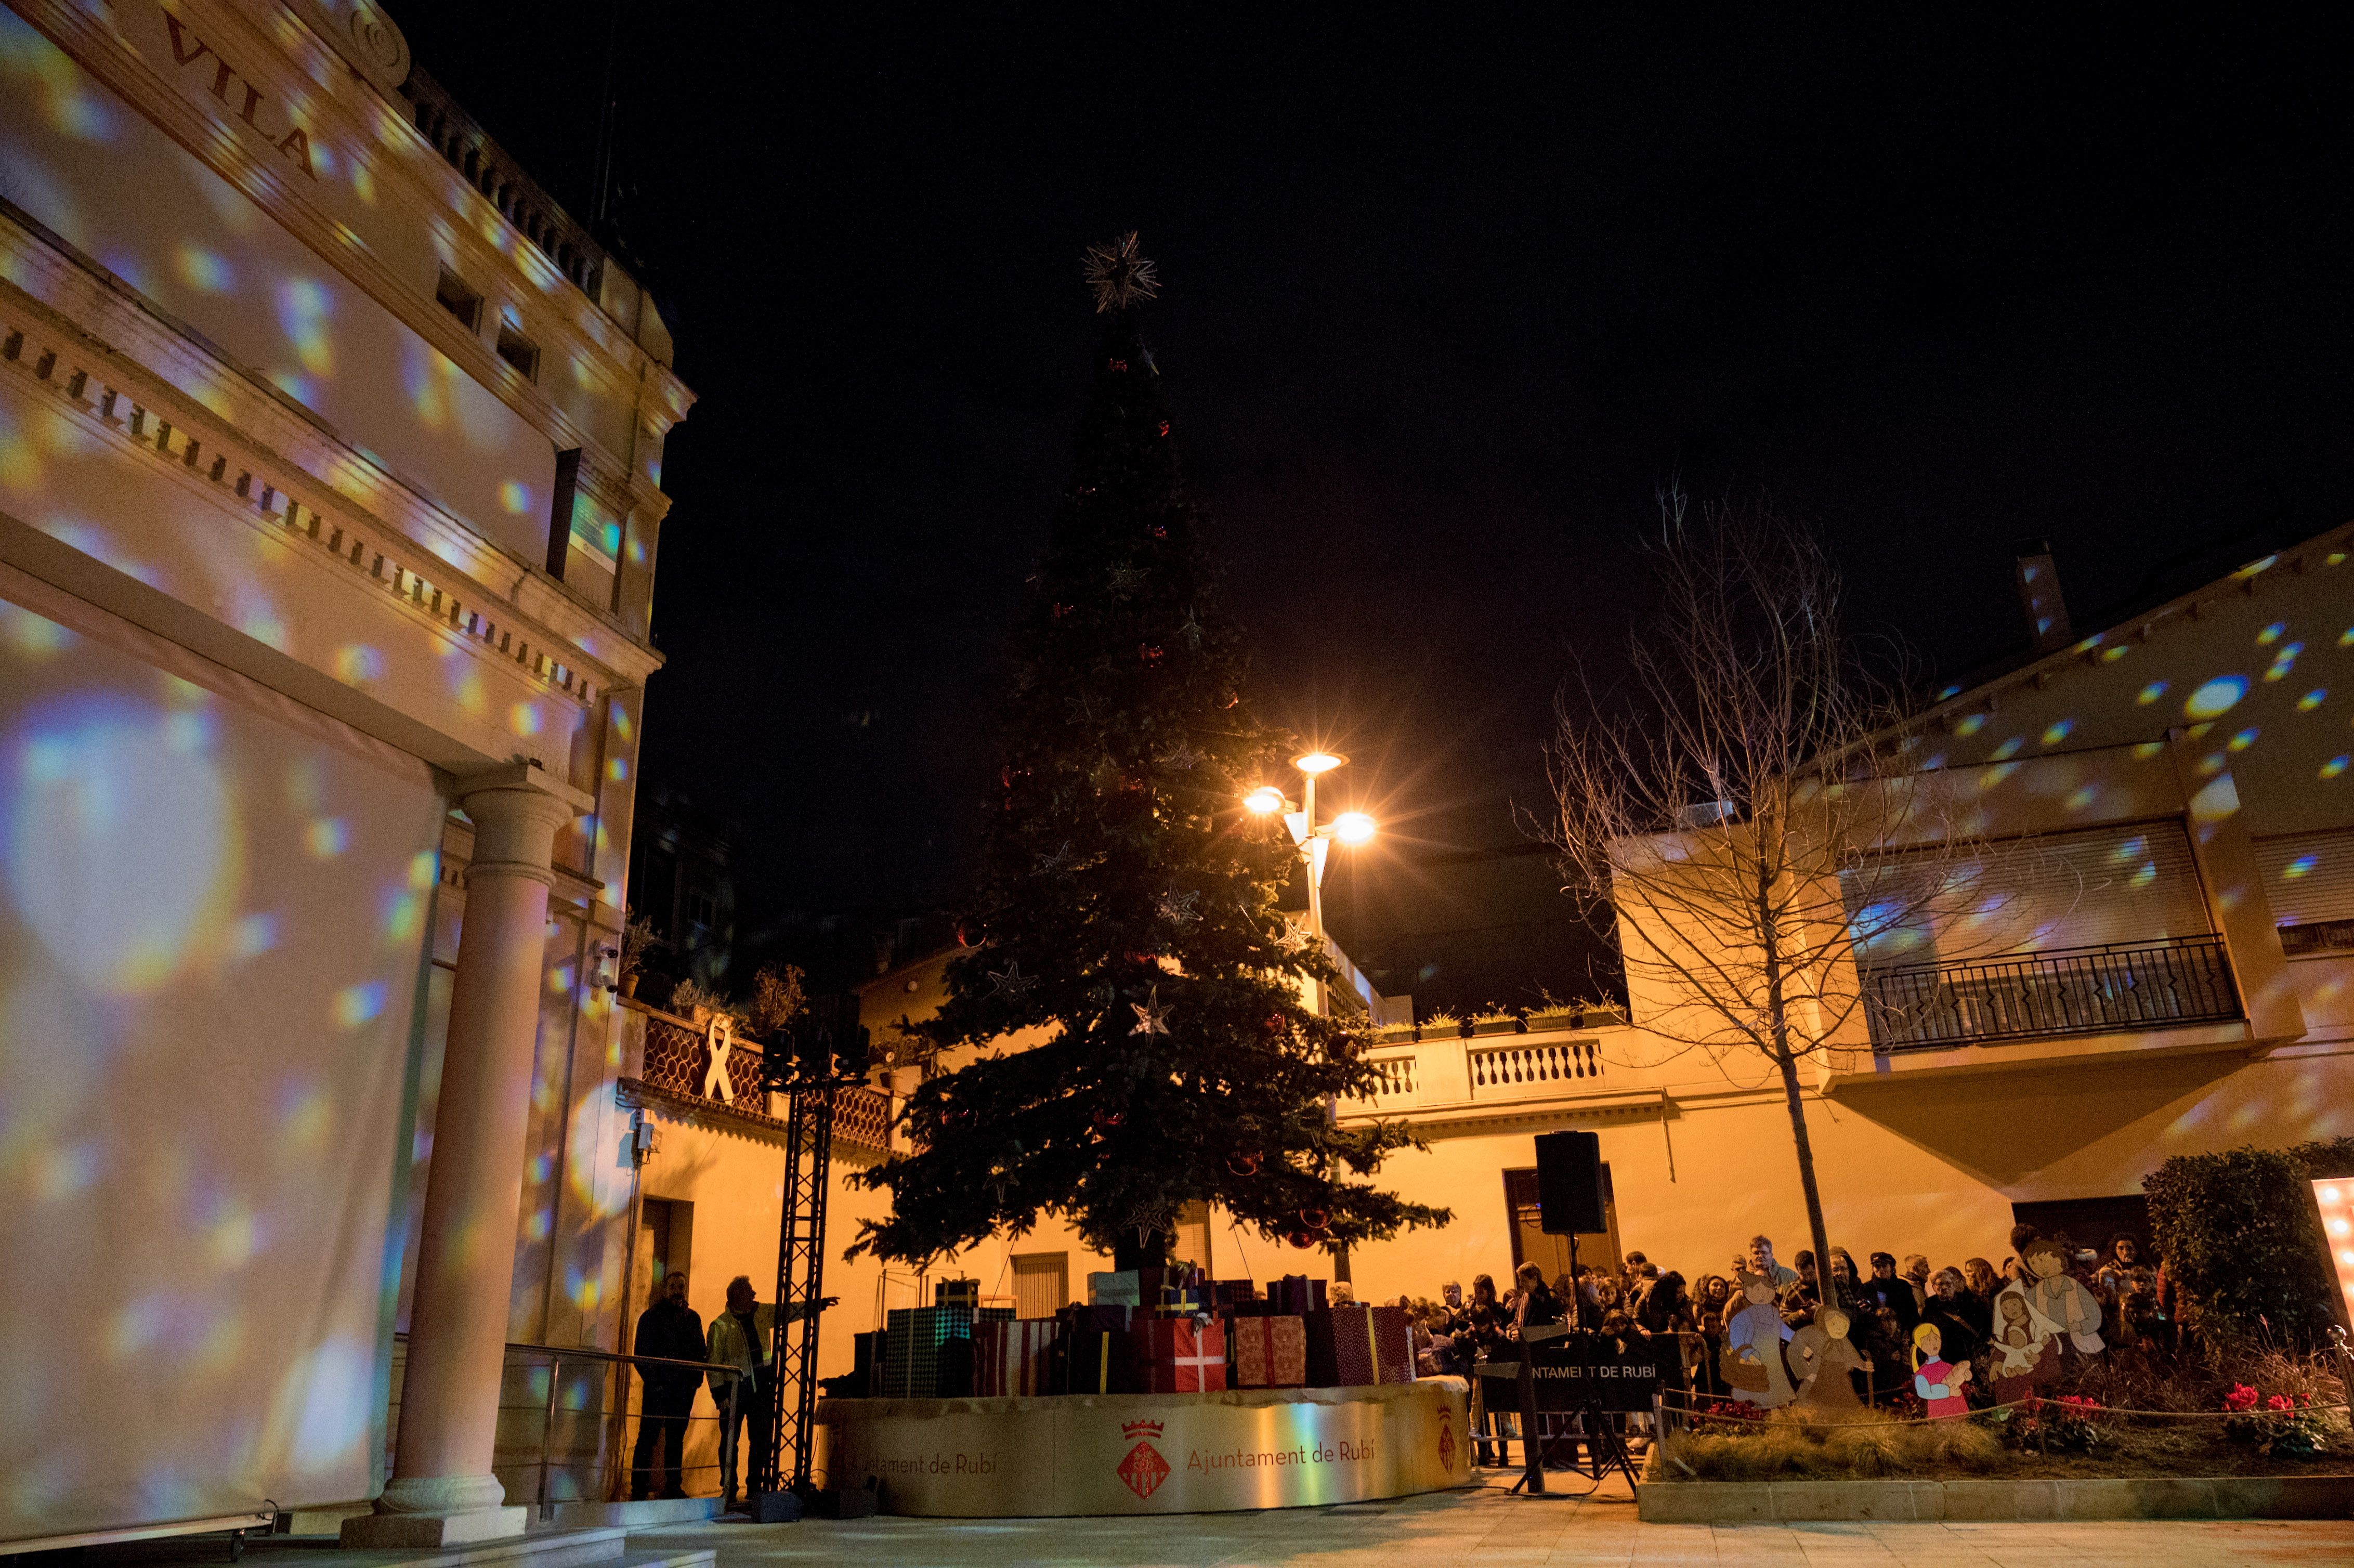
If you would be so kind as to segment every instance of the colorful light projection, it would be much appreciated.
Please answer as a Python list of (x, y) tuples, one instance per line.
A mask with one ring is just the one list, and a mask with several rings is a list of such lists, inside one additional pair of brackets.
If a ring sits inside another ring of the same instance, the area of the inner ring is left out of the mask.
[[(0, 1541), (228, 1512), (258, 1495), (323, 1502), (366, 1494), (380, 1438), (376, 1394), (392, 1182), (424, 940), (420, 916), (384, 903), (383, 888), (412, 886), (419, 855), (429, 865), (444, 810), (425, 767), (384, 763), (377, 749), (284, 726), (195, 661), (168, 673), (133, 652), (102, 616), (22, 586), (52, 614), (0, 601)], [(318, 857), (313, 828), (332, 826), (334, 853)]]

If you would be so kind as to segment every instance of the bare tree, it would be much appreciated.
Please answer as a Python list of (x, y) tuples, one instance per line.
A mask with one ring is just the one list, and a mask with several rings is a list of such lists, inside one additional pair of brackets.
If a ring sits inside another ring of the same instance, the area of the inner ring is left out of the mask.
[(1662, 534), (1652, 548), (1662, 601), (1632, 646), (1636, 703), (1608, 707), (1584, 683), (1563, 692), (1549, 762), (1556, 810), (1545, 825), (1571, 893), (1609, 909), (1636, 1014), (1678, 1054), (1702, 1051), (1730, 1073), (1738, 1063), (1770, 1065), (1784, 1090), (1821, 1287), (1835, 1300), (1829, 1248), (1802, 1097), (1801, 1065), (1827, 1051), (1863, 1007), (1870, 965), (1934, 948), (1955, 926), (1984, 925), (1984, 848), (1956, 831), (1936, 776), (1910, 770), (1895, 684), (1874, 677), (1840, 630), (1840, 577), (1817, 538), (1761, 503), (1708, 505), (1690, 526), (1683, 494), (1662, 494)]

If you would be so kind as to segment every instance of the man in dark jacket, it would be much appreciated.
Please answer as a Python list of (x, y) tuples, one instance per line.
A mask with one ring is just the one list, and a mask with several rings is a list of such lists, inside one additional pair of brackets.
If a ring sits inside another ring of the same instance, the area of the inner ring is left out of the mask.
[[(684, 1498), (683, 1453), (687, 1421), (702, 1375), (698, 1370), (680, 1367), (640, 1366), (642, 1389), (640, 1425), (631, 1460), (631, 1498)], [(682, 1271), (665, 1275), (657, 1288), (657, 1299), (639, 1319), (633, 1343), (634, 1355), (701, 1363), (705, 1359), (705, 1336), (700, 1316), (685, 1305), (687, 1277)], [(669, 1486), (655, 1492), (657, 1467), (668, 1475)]]

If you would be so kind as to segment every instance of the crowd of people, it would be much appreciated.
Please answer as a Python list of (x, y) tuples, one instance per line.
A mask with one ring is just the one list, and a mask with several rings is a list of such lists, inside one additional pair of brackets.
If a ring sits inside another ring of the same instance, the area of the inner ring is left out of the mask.
[[(1704, 1273), (1692, 1281), (1632, 1250), (1617, 1268), (1585, 1266), (1548, 1279), (1539, 1265), (1522, 1264), (1501, 1293), (1490, 1275), (1474, 1276), (1468, 1296), (1457, 1281), (1446, 1284), (1437, 1301), (1399, 1298), (1414, 1322), (1419, 1371), (1466, 1375), (1479, 1358), (1511, 1359), (1511, 1347), (1532, 1326), (1566, 1325), (1623, 1339), (1633, 1334), (1680, 1334), (1687, 1343), (1683, 1362), (1695, 1393), (1727, 1395), (1721, 1370), (1724, 1336), (1733, 1318), (1749, 1304), (1739, 1281), (1755, 1277), (1768, 1284), (1785, 1324), (1793, 1330), (1814, 1322), (1825, 1305), (1820, 1268), (1813, 1251), (1801, 1251), (1786, 1266), (1769, 1238), (1758, 1234), (1732, 1261), (1728, 1274)], [(1946, 1359), (1956, 1364), (1979, 1357), (1996, 1337), (1995, 1301), (2007, 1283), (2020, 1277), (2020, 1257), (2037, 1236), (2031, 1226), (2012, 1232), (2012, 1253), (1999, 1266), (1981, 1256), (1938, 1268), (1924, 1255), (1869, 1254), (1867, 1275), (1844, 1247), (1830, 1248), (1829, 1271), (1852, 1342), (1870, 1368), (1857, 1372), (1875, 1399), (1912, 1386), (1914, 1330), (1924, 1323), (1935, 1326)], [(2074, 1247), (2060, 1237), (2070, 1271), (2101, 1308), (2101, 1338), (2109, 1345), (2170, 1347), (2175, 1338), (2172, 1287), (2162, 1266), (2134, 1235), (2118, 1234), (2100, 1252)]]

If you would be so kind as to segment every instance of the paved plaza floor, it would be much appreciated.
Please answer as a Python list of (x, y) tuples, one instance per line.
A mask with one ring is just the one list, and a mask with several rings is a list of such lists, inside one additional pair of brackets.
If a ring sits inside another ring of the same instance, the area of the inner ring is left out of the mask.
[(872, 1568), (960, 1568), (964, 1565), (1025, 1564), (1204, 1568), (1253, 1564), (1384, 1568), (1535, 1568), (1547, 1564), (1764, 1564), (1792, 1568), (2228, 1568), (2276, 1564), (2354, 1564), (2354, 1521), (2166, 1521), (2060, 1523), (1841, 1523), (1732, 1526), (1641, 1524), (1623, 1480), (1585, 1498), (1516, 1499), (1500, 1486), (1376, 1503), (1235, 1514), (1030, 1520), (932, 1520), (890, 1518), (762, 1527), (727, 1520), (632, 1534), (631, 1548), (716, 1547), (718, 1568), (760, 1568), (804, 1563), (854, 1563)]

